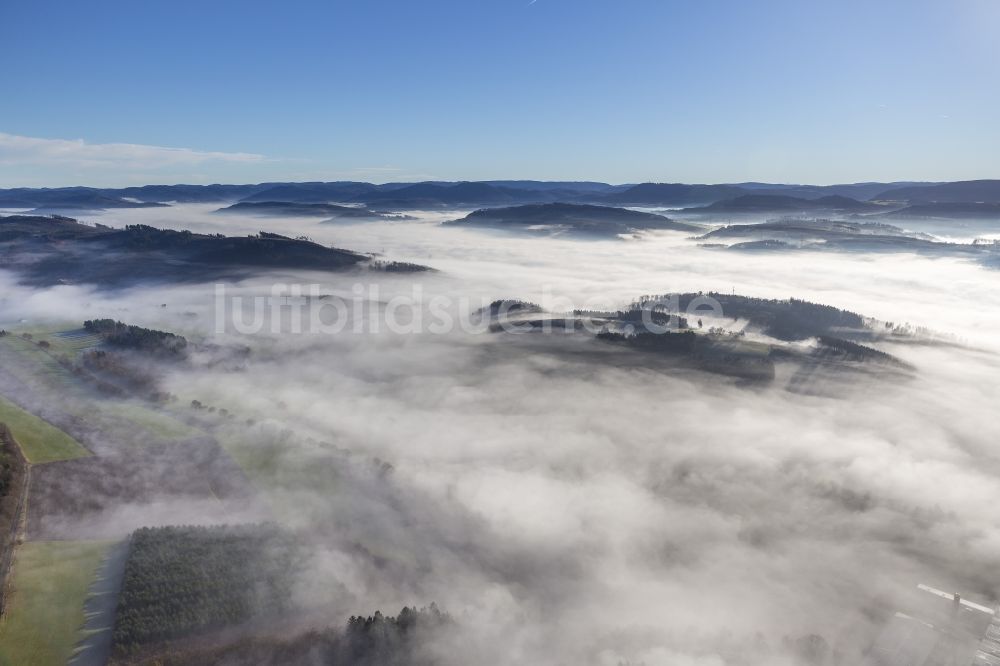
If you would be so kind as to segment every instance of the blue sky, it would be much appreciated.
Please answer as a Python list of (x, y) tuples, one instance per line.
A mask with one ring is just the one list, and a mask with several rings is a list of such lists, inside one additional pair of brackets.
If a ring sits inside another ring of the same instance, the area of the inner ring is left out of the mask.
[(655, 181), (730, 182), (753, 180), (824, 183), (868, 180), (1000, 178), (1000, 0), (751, 1), (743, 0), (385, 0), (306, 2), (205, 1), (49, 2), (0, 2), (0, 185), (126, 185), (145, 182), (253, 182), (265, 180), (590, 179), (617, 182)]

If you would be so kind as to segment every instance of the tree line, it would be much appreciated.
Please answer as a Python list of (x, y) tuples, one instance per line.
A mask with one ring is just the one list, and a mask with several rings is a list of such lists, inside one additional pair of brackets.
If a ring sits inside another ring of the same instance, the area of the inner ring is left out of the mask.
[(396, 616), (387, 616), (377, 611), (374, 615), (351, 617), (344, 626), (311, 631), (291, 638), (256, 637), (243, 639), (226, 646), (207, 650), (203, 649), (178, 647), (137, 662), (150, 666), (212, 666), (219, 664), (251, 664), (263, 666), (433, 666), (440, 663), (432, 647), (436, 640), (447, 636), (455, 627), (451, 616), (432, 605), (419, 609), (406, 607)]
[(167, 332), (130, 325), (111, 319), (85, 320), (84, 325), (85, 330), (100, 337), (106, 343), (113, 346), (167, 356), (185, 356), (187, 349), (187, 340), (183, 337)]
[(125, 656), (150, 646), (244, 623), (256, 618), (280, 615), (290, 609), (293, 574), (301, 564), (301, 552), (294, 539), (272, 524), (243, 526), (141, 528), (131, 535), (122, 589), (120, 593), (112, 641), (115, 655)]

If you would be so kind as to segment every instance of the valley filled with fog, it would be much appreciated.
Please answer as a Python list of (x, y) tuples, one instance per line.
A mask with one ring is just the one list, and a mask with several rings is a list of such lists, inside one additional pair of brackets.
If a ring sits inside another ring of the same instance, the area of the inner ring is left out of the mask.
[[(287, 319), (248, 336), (218, 321), (217, 281), (101, 288), (80, 284), (26, 286), (13, 271), (0, 272), (4, 325), (56, 330), (101, 317), (178, 334), (200, 347), (185, 364), (150, 360), (148, 370), (177, 402), (164, 410), (183, 413), (193, 401), (236, 417), (219, 425), (199, 415), (255, 488), (252, 502), (144, 491), (42, 524), (38, 537), (119, 538), (142, 526), (272, 521), (300, 535), (307, 551), (296, 571), (294, 629), (340, 623), (353, 614), (436, 603), (454, 623), (427, 635), (418, 648), (447, 664), (758, 665), (860, 663), (885, 622), (921, 583), (988, 601), (998, 599), (1000, 442), (1000, 273), (964, 257), (854, 252), (739, 253), (703, 246), (688, 233), (664, 230), (585, 240), (441, 225), (469, 211), (415, 211), (408, 219), (356, 222), (214, 213), (218, 205), (182, 204), (75, 216), (116, 228), (134, 224), (231, 236), (269, 232), (435, 269), (422, 273), (298, 271), (286, 268), (225, 283), (226, 298), (273, 296), (272, 285), (319, 285), (317, 293), (353, 305), (376, 321), (394, 296), (425, 313), (431, 300), (475, 310), (501, 299), (526, 300), (549, 312), (622, 310), (644, 295), (701, 292), (775, 299), (797, 298), (854, 312), (909, 333), (873, 339), (872, 346), (898, 359), (906, 372), (819, 367), (804, 379), (796, 368), (778, 361), (771, 383), (750, 383), (688, 367), (658, 364), (599, 340), (559, 332), (516, 334), (347, 327), (334, 334), (295, 331)], [(724, 314), (705, 323), (738, 332), (747, 322)], [(966, 242), (983, 233), (917, 229)], [(791, 345), (807, 353), (816, 342), (807, 338)], [(747, 329), (748, 339), (768, 342), (766, 333)]]
[[(419, 279), (428, 293), (442, 293), (481, 298), (521, 298), (538, 302), (546, 295), (563, 301), (563, 307), (620, 307), (644, 294), (696, 291), (736, 292), (765, 298), (801, 298), (852, 310), (885, 321), (906, 322), (988, 345), (1000, 324), (996, 288), (998, 274), (961, 259), (930, 260), (909, 255), (812, 253), (783, 256), (777, 262), (774, 254), (742, 255), (699, 247), (692, 234), (652, 231), (627, 240), (574, 240), (442, 227), (440, 222), (461, 218), (464, 211), (408, 211), (411, 221), (377, 223), (319, 222), (310, 218), (274, 218), (215, 214), (218, 204), (123, 210), (76, 216), (82, 221), (98, 222), (118, 227), (133, 223), (201, 233), (254, 234), (262, 230), (290, 236), (305, 236), (319, 243), (429, 265), (444, 274), (438, 279)], [(906, 222), (906, 228), (968, 243), (996, 225), (920, 220)], [(353, 285), (353, 281), (326, 276), (285, 275), (289, 284)], [(410, 278), (399, 280), (395, 287), (409, 293)], [(714, 226), (730, 223), (728, 218), (713, 219)], [(392, 293), (392, 280), (383, 287)]]

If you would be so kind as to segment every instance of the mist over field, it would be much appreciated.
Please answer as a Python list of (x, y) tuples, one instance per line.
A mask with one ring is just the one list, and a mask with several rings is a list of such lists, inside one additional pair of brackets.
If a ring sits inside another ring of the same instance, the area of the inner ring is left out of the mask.
[[(756, 665), (859, 663), (882, 623), (919, 582), (992, 600), (1000, 596), (995, 573), (1000, 556), (996, 504), (1000, 494), (1000, 426), (995, 415), (1000, 389), (1000, 274), (965, 259), (827, 252), (747, 254), (704, 248), (683, 232), (647, 232), (625, 239), (583, 241), (508, 235), (438, 225), (461, 214), (417, 213), (408, 221), (324, 224), (312, 219), (214, 215), (215, 206), (177, 205), (168, 208), (112, 211), (84, 220), (243, 235), (264, 230), (432, 267), (435, 274), (330, 274), (284, 270), (226, 284), (228, 296), (267, 296), (275, 283), (309, 285), (349, 302), (377, 297), (365, 310), (379, 312), (393, 296), (445, 297), (482, 306), (498, 299), (522, 299), (557, 312), (621, 308), (645, 294), (709, 291), (815, 301), (934, 334), (878, 345), (915, 369), (907, 376), (852, 375), (848, 380), (819, 369), (808, 392), (788, 390), (791, 371), (779, 366), (776, 381), (763, 387), (701, 372), (641, 366), (607, 345), (556, 333), (519, 335), (345, 330), (335, 335), (266, 330), (251, 336), (218, 327), (215, 283), (99, 290), (82, 285), (25, 287), (9, 272), (0, 273), (3, 318), (36, 326), (106, 317), (176, 333), (223, 349), (250, 348), (238, 362), (221, 362), (209, 351), (185, 365), (155, 365), (164, 391), (237, 415), (226, 434), (276, 469), (310, 470), (307, 483), (276, 482), (262, 490), (259, 503), (221, 508), (228, 521), (276, 520), (307, 536), (308, 554), (293, 587), (297, 600), (328, 624), (364, 610), (436, 603), (453, 616), (457, 628), (429, 637), (421, 647), (446, 664)], [(200, 502), (163, 498), (125, 503), (89, 518), (108, 534), (124, 535), (141, 525), (219, 522)]]

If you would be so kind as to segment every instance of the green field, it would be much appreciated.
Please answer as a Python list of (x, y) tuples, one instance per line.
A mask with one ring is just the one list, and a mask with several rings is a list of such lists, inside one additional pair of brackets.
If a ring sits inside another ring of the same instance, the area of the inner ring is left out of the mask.
[[(24, 349), (35, 347), (44, 352), (55, 355), (63, 353), (70, 354), (99, 346), (102, 341), (100, 337), (90, 333), (79, 327), (73, 328), (72, 322), (66, 322), (60, 325), (54, 324), (44, 327), (26, 328), (18, 326), (8, 327), (0, 326), (0, 328), (7, 328), (11, 335), (6, 338), (6, 342)], [(38, 347), (38, 343), (44, 340), (50, 345), (46, 351)], [(26, 340), (21, 337), (22, 334), (29, 334), (32, 339)]]
[(101, 413), (119, 420), (126, 420), (155, 436), (168, 439), (176, 439), (192, 437), (202, 433), (198, 430), (184, 423), (165, 412), (154, 409), (135, 401), (109, 401), (100, 404), (99, 408)]
[(13, 335), (7, 335), (0, 339), (0, 348), (6, 353), (12, 354), (19, 358), (25, 366), (30, 367), (32, 375), (47, 386), (62, 389), (71, 385), (75, 382), (73, 376), (64, 368), (60, 365), (53, 354), (37, 346), (37, 341), (28, 341)]
[(78, 642), (82, 637), (82, 628), (85, 620), (84, 607), (88, 592), (100, 564), (110, 546), (109, 542), (29, 542), (22, 545), (17, 552), (12, 573), (12, 587), (6, 614), (0, 626), (0, 666), (64, 666), (71, 657)]
[(66, 433), (45, 421), (25, 411), (0, 395), (0, 422), (6, 423), (21, 446), (23, 453), (30, 463), (42, 463), (73, 459), (90, 455), (86, 449)]
[[(78, 331), (53, 331), (31, 330), (32, 340), (26, 340), (13, 333), (0, 339), (0, 363), (4, 361), (3, 354), (9, 353), (11, 362), (5, 369), (42, 394), (49, 394), (51, 400), (56, 401), (63, 414), (82, 418), (89, 421), (106, 417), (115, 423), (124, 421), (133, 424), (154, 438), (179, 439), (197, 436), (201, 432), (162, 410), (143, 404), (139, 401), (102, 396), (96, 401), (93, 386), (82, 382), (56, 360), (61, 355), (73, 360), (80, 351), (92, 348), (101, 341), (95, 335), (83, 335)], [(37, 460), (26, 454), (33, 463), (76, 458), (89, 454), (80, 447), (71, 446), (51, 456), (41, 455)], [(48, 341), (51, 346), (47, 350), (37, 346), (40, 340)], [(4, 406), (0, 403), (0, 421), (4, 421)], [(64, 444), (69, 436), (62, 432)], [(18, 437), (17, 428), (10, 424)], [(21, 442), (27, 450), (29, 444)], [(136, 441), (147, 439), (139, 437)]]

